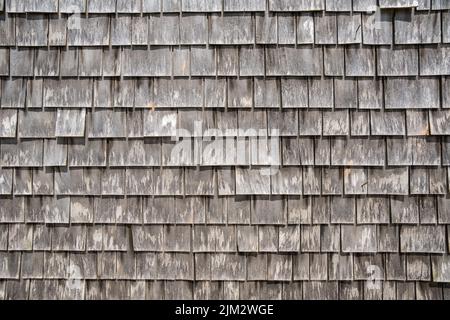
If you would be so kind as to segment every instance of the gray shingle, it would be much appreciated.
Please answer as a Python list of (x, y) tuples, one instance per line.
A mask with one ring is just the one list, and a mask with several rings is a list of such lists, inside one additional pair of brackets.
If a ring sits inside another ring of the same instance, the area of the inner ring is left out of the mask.
[(357, 221), (362, 224), (381, 223), (389, 223), (390, 216), (389, 213), (389, 199), (382, 197), (372, 197), (368, 198), (358, 198), (356, 203), (357, 211)]
[(106, 166), (106, 141), (100, 139), (92, 140), (73, 140), (69, 147), (69, 151), (68, 155), (69, 161), (69, 166), (78, 167), (89, 166)]
[(450, 46), (443, 46), (438, 48), (424, 47), (420, 47), (420, 74), (425, 76), (434, 75), (450, 75), (450, 65), (449, 61), (450, 53)]
[(349, 134), (349, 118), (347, 110), (342, 110), (340, 111), (323, 111), (322, 115), (323, 119), (322, 118), (323, 124), (323, 136), (334, 136), (345, 135)]
[(71, 79), (65, 80), (45, 79), (44, 84), (44, 107), (68, 107), (89, 108), (92, 103), (92, 80), (73, 80)]
[(264, 76), (265, 72), (264, 63), (265, 65), (264, 56), (264, 48), (257, 48), (253, 49), (245, 47), (241, 47), (239, 51), (239, 66), (240, 76)]
[(163, 12), (177, 12), (181, 11), (181, 1), (179, 0), (170, 0), (162, 3), (163, 7)]
[(57, 12), (58, 8), (58, 0), (44, 0), (40, 1), (30, 0), (24, 0), (20, 1), (16, 0), (9, 0), (6, 4), (6, 10), (9, 12), (15, 12), (19, 13), (24, 12), (44, 12), (46, 13)]
[[(56, 139), (49, 139), (44, 141), (44, 166), (65, 166), (67, 162), (67, 145), (57, 141)], [(50, 170), (49, 175), (52, 174)]]
[(433, 280), (437, 282), (448, 282), (450, 278), (450, 277), (449, 269), (450, 263), (448, 255), (445, 255), (441, 256), (432, 256), (432, 260), (431, 258), (432, 263), (433, 275)]
[(395, 31), (395, 44), (409, 44), (432, 43), (439, 43), (441, 40), (441, 29), (440, 12), (414, 12), (407, 10), (403, 11), (400, 11), (396, 13), (394, 21)]
[[(110, 31), (110, 24), (109, 17), (105, 16), (98, 16), (92, 15), (88, 17), (74, 17), (75, 19), (71, 25), (70, 21), (68, 25), (67, 38), (67, 44), (70, 46), (102, 46), (109, 45), (110, 39), (109, 35)], [(92, 30), (96, 30), (96, 32), (92, 32)]]
[(27, 252), (22, 255), (21, 264), (22, 267), (21, 274), (24, 279), (43, 278), (44, 270), (44, 252)]
[(217, 76), (237, 76), (238, 70), (238, 49), (231, 47), (225, 47), (217, 50)]
[[(266, 51), (266, 74), (272, 76), (282, 75), (289, 76), (317, 76), (322, 74), (322, 59), (323, 61), (322, 53), (320, 48), (303, 48), (281, 47), (277, 49), (269, 48)], [(304, 61), (309, 61), (309, 64), (305, 64)]]
[(131, 17), (131, 43), (134, 45), (144, 45), (148, 44), (148, 17), (146, 16), (141, 17), (139, 16), (135, 16)]
[(116, 8), (118, 13), (140, 13), (141, 11), (141, 1), (139, 0), (117, 0)]
[(60, 73), (61, 77), (76, 76), (78, 75), (78, 73), (79, 51), (75, 48), (69, 48), (65, 49), (61, 49), (60, 52)]
[(34, 76), (59, 76), (59, 51), (54, 49), (49, 50), (38, 49), (36, 52), (34, 67)]
[(216, 64), (215, 49), (211, 48), (203, 48), (191, 47), (191, 76), (216, 76)]
[(383, 94), (384, 96), (383, 87), (383, 82), (379, 80), (358, 80), (358, 103), (360, 109), (381, 109), (383, 105)]
[(293, 195), (298, 194), (302, 194), (302, 174), (301, 169), (292, 167), (286, 168), (281, 168), (277, 170), (275, 174), (271, 176), (272, 182), (272, 188), (271, 192), (275, 195), (291, 194)]
[(398, 109), (402, 108), (409, 109), (418, 109), (425, 108), (430, 109), (439, 108), (440, 102), (439, 87), (439, 83), (438, 79), (421, 79), (415, 80), (399, 78), (388, 78), (385, 83), (385, 109)]
[(325, 1), (326, 11), (337, 11), (335, 12), (344, 11), (351, 11), (352, 7), (352, 1), (346, 0), (335, 0), (333, 1), (327, 0)]
[(134, 105), (134, 81), (129, 79), (119, 80), (114, 81), (114, 87), (113, 91), (114, 95), (113, 104), (112, 106), (116, 108), (132, 108)]
[(332, 143), (331, 161), (333, 165), (358, 166), (384, 166), (385, 153), (384, 149), (385, 147), (383, 139), (372, 139), (368, 140), (364, 139), (334, 139)]
[(53, 137), (55, 132), (55, 113), (51, 111), (46, 112), (40, 111), (24, 111), (20, 110), (18, 118), (18, 137), (23, 138), (38, 138)]
[(5, 76), (9, 75), (9, 58), (8, 60), (9, 50), (7, 49), (0, 49), (0, 75)]
[(442, 25), (443, 29), (442, 30), (443, 34), (442, 35), (444, 44), (445, 43), (450, 43), (450, 13), (448, 12), (443, 12), (441, 13), (442, 17)]
[(154, 45), (165, 45), (178, 44), (180, 41), (180, 32), (179, 17), (176, 15), (169, 15), (167, 16), (150, 16), (149, 21), (149, 33), (148, 38), (149, 44)]
[(419, 110), (406, 110), (406, 122), (407, 132), (408, 136), (417, 136), (426, 135), (430, 133), (430, 129), (428, 113), (427, 111)]
[(385, 47), (380, 47), (377, 52), (378, 56), (378, 75), (383, 76), (409, 76), (418, 75), (419, 66), (418, 57), (418, 52), (417, 48), (411, 47), (405, 48), (407, 47), (398, 46), (397, 48), (392, 50)]
[(161, 11), (162, 7), (160, 0), (142, 0), (142, 12), (145, 13), (156, 13)]
[(24, 77), (29, 76), (33, 76), (34, 56), (34, 51), (31, 49), (25, 49), (20, 48), (16, 49), (10, 49), (10, 76)]
[[(326, 78), (324, 79), (310, 79), (308, 85), (309, 83), (309, 108), (333, 108), (334, 104), (333, 85), (333, 80)], [(313, 116), (316, 111), (314, 109)], [(347, 80), (341, 80), (344, 81), (349, 81)], [(300, 128), (301, 131), (301, 125)]]
[(104, 49), (103, 54), (102, 62), (103, 66), (103, 76), (118, 76), (122, 74), (122, 68), (123, 68), (121, 60), (122, 56), (122, 51), (119, 49), (112, 48), (114, 49)]
[(17, 114), (18, 114), (17, 110), (11, 109), (2, 109), (4, 110), (0, 110), (0, 137), (3, 138), (12, 138), (16, 137), (17, 123)]
[(41, 79), (37, 79), (35, 80), (28, 80), (27, 83), (27, 88), (26, 107), (30, 109), (35, 108), (42, 108), (43, 94), (43, 80)]
[(450, 9), (450, 4), (449, 6), (448, 1), (444, 0), (433, 0), (432, 4), (432, 8), (436, 10), (441, 10)]
[(321, 227), (321, 251), (324, 252), (339, 252), (340, 250), (340, 227), (338, 226), (328, 226), (324, 225), (322, 226)]
[(159, 164), (160, 148), (159, 143), (149, 143), (144, 140), (132, 140), (128, 142), (122, 139), (120, 140), (112, 140), (109, 145), (108, 152), (109, 165), (116, 167), (133, 166), (131, 167), (142, 166), (151, 166)]
[(362, 111), (358, 110), (358, 111), (355, 110), (350, 112), (350, 119), (351, 123), (352, 123), (350, 132), (352, 136), (368, 136), (370, 133), (370, 113), (367, 111)]
[(116, 1), (114, 0), (89, 0), (88, 3), (87, 11), (90, 13), (114, 13), (116, 10)]
[(332, 281), (330, 282), (326, 281), (310, 281), (305, 283), (304, 290), (303, 299), (308, 300), (336, 300), (338, 297), (338, 281)]
[(414, 253), (445, 253), (445, 230), (443, 226), (420, 226), (402, 226), (400, 234), (401, 248), (401, 252)]
[(278, 39), (277, 43), (280, 44), (295, 44), (296, 42), (296, 21), (294, 16), (290, 15), (279, 14), (277, 17), (277, 21)]
[(81, 13), (86, 11), (86, 2), (82, 0), (60, 0), (59, 3), (59, 9), (61, 13)]
[(417, 7), (417, 0), (381, 0), (379, 4), (381, 8), (402, 8)]
[(415, 224), (419, 223), (419, 211), (417, 199), (413, 198), (400, 197), (391, 198), (390, 205), (391, 203), (391, 219), (392, 223), (397, 224)]
[(375, 53), (373, 49), (369, 47), (348, 47), (345, 51), (345, 59), (346, 63), (345, 68), (347, 76), (375, 76)]
[(346, 79), (334, 79), (334, 108), (357, 108), (357, 84), (356, 80)]
[(268, 254), (268, 280), (273, 281), (290, 281), (292, 278), (292, 258), (290, 255), (272, 254)]
[(71, 226), (69, 227), (56, 227), (52, 228), (52, 250), (57, 251), (84, 251), (86, 243), (86, 228), (83, 226)]
[(15, 32), (15, 18), (9, 15), (5, 15), (4, 14), (0, 15), (0, 45), (5, 46), (14, 46), (16, 41)]
[(186, 168), (185, 171), (186, 180), (185, 189), (185, 195), (215, 195), (215, 178), (214, 171), (210, 169), (192, 169)]
[(67, 20), (63, 18), (51, 17), (49, 18), (48, 37), (48, 44), (54, 46), (62, 46), (66, 44), (66, 42)]
[(182, 11), (191, 12), (220, 12), (222, 9), (222, 1), (218, 0), (186, 0), (182, 2)]
[(404, 135), (406, 131), (405, 124), (405, 119), (403, 111), (371, 111), (371, 133), (374, 135)]
[(249, 194), (270, 194), (270, 175), (264, 175), (262, 171), (257, 169), (252, 169), (236, 168), (236, 193), (244, 195)]
[(390, 168), (388, 169), (369, 169), (368, 188), (369, 194), (381, 194), (404, 195), (408, 195), (408, 168)]
[(84, 136), (85, 130), (85, 123), (86, 111), (85, 109), (73, 110), (62, 109), (58, 109), (56, 117), (56, 123), (55, 136), (60, 137), (80, 137)]
[(428, 256), (412, 254), (406, 255), (406, 265), (407, 271), (406, 276), (408, 280), (430, 281), (431, 277), (431, 267), (430, 260)]
[(300, 44), (310, 44), (314, 43), (314, 18), (313, 14), (309, 13), (305, 13), (307, 14), (302, 14), (297, 16), (297, 43)]
[(314, 38), (316, 44), (337, 44), (337, 20), (336, 15), (327, 13), (315, 13), (314, 18), (314, 31), (315, 33)]
[(156, 47), (149, 50), (145, 49), (125, 49), (123, 55), (124, 55), (122, 60), (124, 64), (122, 72), (124, 76), (170, 76), (172, 72), (171, 57), (171, 52), (169, 48), (161, 47)]
[(376, 11), (370, 14), (363, 14), (362, 17), (363, 39), (363, 44), (374, 45), (388, 45), (393, 43), (393, 13), (388, 11)]
[(20, 266), (20, 252), (1, 252), (0, 255), (0, 259), (2, 268), (0, 270), (0, 274), (1, 278), (6, 279), (17, 279), (19, 278)]
[(42, 166), (43, 146), (42, 140), (22, 140), (18, 142), (14, 142), (5, 140), (0, 145), (2, 157), (2, 166), (9, 167), (37, 167)]
[(362, 43), (362, 35), (361, 14), (355, 13), (351, 14), (342, 14), (338, 15), (338, 24), (337, 28), (338, 32), (338, 43), (343, 44)]
[(272, 44), (277, 43), (277, 20), (275, 15), (271, 14), (267, 14), (263, 15), (259, 14), (256, 14), (256, 43), (261, 44)]
[(438, 110), (430, 112), (430, 124), (431, 134), (435, 135), (448, 134), (449, 134), (449, 128), (448, 123), (450, 119), (449, 111), (445, 110)]
[(166, 110), (159, 110), (155, 111), (144, 111), (144, 136), (173, 136), (176, 134), (177, 122), (177, 112)]
[(325, 4), (323, 0), (304, 1), (304, 0), (299, 1), (293, 0), (269, 0), (269, 9), (272, 11), (310, 11), (323, 10)]
[(97, 110), (91, 113), (91, 125), (89, 128), (89, 132), (88, 136), (91, 138), (102, 138), (107, 137), (111, 138), (116, 137), (125, 137), (126, 135), (125, 127), (126, 119), (126, 114), (124, 111), (102, 110)]
[(344, 53), (344, 48), (340, 47), (325, 47), (324, 50), (324, 74), (327, 76), (343, 76), (345, 72)]
[(282, 108), (304, 108), (308, 107), (308, 83), (306, 80), (298, 79), (284, 79), (284, 77), (281, 81), (281, 90)]
[(243, 14), (245, 15), (227, 15), (221, 16), (215, 15), (211, 15), (210, 21), (209, 40), (209, 44), (253, 44), (255, 41), (255, 37), (252, 17), (249, 15)]
[(13, 173), (12, 169), (1, 169), (0, 172), (0, 194), (3, 195), (12, 194), (13, 178)]
[(180, 19), (180, 44), (206, 44), (208, 40), (208, 24), (207, 17), (202, 14), (183, 14)]
[(132, 28), (131, 24), (132, 18), (128, 15), (122, 15), (111, 18), (111, 45), (115, 46), (120, 45), (131, 45), (131, 36)]
[(265, 11), (266, 7), (266, 1), (262, 0), (252, 0), (248, 1), (236, 0), (225, 0), (224, 3), (224, 11), (244, 12), (247, 11)]
[(178, 168), (165, 168), (154, 172), (155, 176), (155, 195), (183, 195), (184, 187), (182, 182), (183, 176), (182, 171)]
[(24, 17), (18, 16), (16, 19), (16, 44), (19, 46), (47, 46), (48, 23), (48, 19), (44, 19), (44, 16), (36, 15), (37, 16)]

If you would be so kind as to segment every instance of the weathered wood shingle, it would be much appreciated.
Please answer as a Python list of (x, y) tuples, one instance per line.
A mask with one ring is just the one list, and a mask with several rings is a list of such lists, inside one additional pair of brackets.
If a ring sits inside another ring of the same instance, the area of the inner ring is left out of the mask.
[(449, 62), (450, 21), (448, 1), (438, 0), (210, 0), (8, 0), (0, 3), (0, 299), (249, 299), (443, 299), (449, 297), (449, 234), (450, 97)]

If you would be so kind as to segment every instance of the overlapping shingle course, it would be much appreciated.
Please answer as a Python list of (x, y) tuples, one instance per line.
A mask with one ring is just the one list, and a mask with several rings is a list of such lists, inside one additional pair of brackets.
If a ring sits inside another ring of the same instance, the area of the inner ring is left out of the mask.
[(45, 0), (3, 0), (0, 9), (0, 299), (224, 299), (449, 299), (449, 225), (450, 103), (450, 2), (441, 0), (401, 1), (184, 0)]

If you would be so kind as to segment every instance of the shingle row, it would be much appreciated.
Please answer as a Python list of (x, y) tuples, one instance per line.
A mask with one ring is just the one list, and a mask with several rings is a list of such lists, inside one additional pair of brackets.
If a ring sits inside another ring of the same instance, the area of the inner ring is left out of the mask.
[[(274, 138), (230, 138), (226, 137), (208, 141), (186, 138), (176, 141), (161, 141), (157, 139), (110, 140), (109, 142), (99, 139), (84, 141), (84, 139), (72, 139), (69, 144), (53, 139), (25, 139), (20, 141), (4, 138), (0, 145), (1, 153), (0, 163), (4, 168), (25, 167), (120, 167), (171, 167), (184, 166), (188, 167), (203, 166), (274, 166), (273, 171), (277, 172), (280, 166), (285, 170), (291, 170), (287, 167), (310, 166), (380, 167), (387, 166), (449, 166), (450, 147), (448, 138), (441, 143), (441, 138), (412, 137), (408, 138), (334, 138)], [(301, 176), (301, 168), (290, 168), (298, 170)]]
[(2, 279), (40, 279), (69, 279), (73, 281), (85, 279), (150, 280), (229, 281), (328, 281), (358, 281), (371, 279), (371, 271), (375, 270), (375, 280), (419, 281), (448, 282), (450, 275), (448, 271), (449, 255), (426, 255), (380, 254), (329, 254), (325, 253), (277, 254), (272, 253), (255, 255), (222, 253), (207, 254), (169, 253), (134, 253), (120, 252), (82, 253), (54, 252), (50, 253), (34, 252), (0, 252), (1, 270)]
[(279, 14), (261, 15), (242, 14), (206, 15), (202, 14), (133, 16), (129, 15), (110, 16), (106, 15), (65, 15), (59, 16), (32, 15), (26, 16), (18, 15), (3, 16), (0, 20), (0, 46), (84, 46), (179, 45), (210, 45), (297, 44), (301, 45), (310, 44), (323, 45), (342, 44), (391, 45), (450, 43), (450, 15), (447, 11), (439, 12), (415, 12), (407, 11), (385, 12), (379, 15), (355, 13), (313, 13), (294, 15)]
[[(309, 196), (272, 196), (202, 197), (134, 196), (124, 197), (44, 196), (37, 195), (33, 197), (1, 197), (0, 217), (2, 233), (2, 251), (20, 244), (8, 240), (8, 223), (17, 223), (16, 229), (24, 231), (20, 243), (29, 248), (33, 247), (31, 242), (27, 241), (25, 235), (42, 238), (45, 230), (49, 241), (51, 228), (35, 227), (34, 232), (28, 228), (34, 223), (60, 224), (100, 224), (117, 225), (117, 230), (111, 227), (111, 237), (117, 237), (128, 243), (125, 231), (125, 225), (146, 225), (136, 229), (135, 250), (155, 248), (149, 244), (157, 240), (153, 236), (156, 230), (163, 232), (161, 224), (198, 225), (199, 234), (217, 234), (213, 225), (243, 225), (236, 230), (230, 227), (225, 229), (238, 235), (241, 231), (245, 237), (252, 234), (241, 247), (258, 248), (258, 226), (268, 225), (291, 226), (282, 230), (286, 236), (288, 231), (297, 236), (297, 228), (299, 224), (303, 225), (301, 235), (315, 243), (313, 252), (320, 249), (320, 224), (324, 225), (326, 235), (334, 234), (333, 239), (339, 239), (339, 225), (360, 225), (351, 232), (361, 231), (372, 235), (371, 239), (381, 238), (380, 233), (388, 233), (384, 236), (394, 243), (387, 252), (397, 252), (398, 224), (410, 225), (423, 231), (415, 233), (425, 235), (427, 228), (421, 228), (428, 225), (435, 231), (430, 237), (438, 237), (445, 243), (445, 224), (450, 224), (449, 200), (445, 197), (423, 196), (401, 197), (373, 196), (369, 197)], [(278, 239), (278, 229), (274, 227), (260, 228), (260, 237), (267, 235), (272, 239)], [(70, 231), (84, 230), (81, 225), (73, 229), (59, 229), (69, 237)], [(376, 224), (384, 224), (386, 228), (376, 232)], [(77, 246), (73, 240), (68, 239), (69, 247)], [(293, 248), (297, 248), (298, 243), (291, 241)], [(102, 228), (97, 239), (101, 240)], [(271, 250), (277, 250), (278, 246), (274, 245)], [(51, 246), (46, 246), (44, 250), (50, 250)], [(184, 227), (187, 235), (191, 232)], [(90, 228), (92, 232), (98, 229)], [(118, 233), (112, 236), (113, 231)], [(126, 247), (123, 243), (121, 249)], [(208, 241), (206, 236), (203, 241)]]
[[(249, 78), (209, 79), (165, 79), (161, 78), (151, 79), (90, 79), (34, 79), (17, 78), (1, 80), (1, 108), (33, 109), (38, 108), (135, 108), (139, 109), (174, 108), (180, 109), (187, 108), (228, 108), (229, 115), (234, 118), (234, 109), (256, 109), (269, 108), (274, 116), (279, 108), (341, 109), (326, 113), (342, 117), (348, 116), (348, 112), (342, 109), (423, 109), (423, 112), (408, 112), (410, 121), (419, 123), (426, 118), (426, 109), (450, 109), (450, 77), (417, 79), (396, 77), (379, 80), (365, 78), (361, 79), (317, 78), (304, 79), (284, 78), (278, 79)], [(445, 121), (447, 111), (431, 111), (435, 133), (447, 130), (438, 128), (441, 121)], [(387, 116), (397, 118), (402, 112), (377, 112), (379, 119)], [(320, 110), (311, 110), (310, 118), (321, 118)], [(114, 114), (106, 109), (97, 114)], [(260, 114), (265, 114), (265, 110), (254, 110)], [(154, 114), (167, 112), (160, 110)], [(362, 117), (366, 112), (360, 112)], [(210, 110), (205, 113), (213, 114)], [(296, 112), (292, 110), (283, 112)], [(238, 111), (244, 113), (249, 111)]]
[[(231, 252), (252, 253), (277, 252), (281, 253), (298, 252), (321, 252), (374, 254), (378, 252), (427, 253), (446, 254), (448, 242), (445, 225), (410, 225), (404, 224), (400, 226), (338, 224), (276, 226), (252, 225), (206, 225), (198, 224), (194, 226), (186, 225), (136, 225), (132, 227), (111, 225), (77, 225), (50, 227), (38, 224), (1, 224), (2, 235), (0, 245), (0, 250), (10, 252), (0, 252), (1, 257), (8, 259), (17, 251), (41, 251), (64, 252), (68, 251), (83, 252), (88, 251), (125, 252), (132, 247), (135, 252), (173, 252), (216, 253)], [(450, 262), (445, 255), (443, 264), (448, 266)], [(397, 208), (398, 215), (406, 213)], [(9, 264), (1, 262), (0, 266), (6, 266)]]
[[(145, 143), (142, 138), (154, 140), (146, 142), (160, 142), (156, 138), (163, 137), (166, 145), (175, 144), (182, 138), (205, 138), (201, 141), (206, 147), (213, 136), (220, 140), (211, 144), (217, 149), (229, 147), (231, 151), (237, 148), (234, 137), (245, 138), (250, 137), (273, 141), (275, 143), (287, 141), (287, 137), (299, 137), (305, 141), (310, 137), (323, 137), (323, 143), (330, 141), (342, 144), (344, 136), (349, 141), (345, 144), (353, 148), (354, 141), (361, 142), (365, 137), (380, 138), (387, 137), (389, 143), (404, 142), (403, 149), (408, 150), (414, 143), (425, 146), (442, 143), (447, 151), (447, 138), (438, 136), (449, 135), (450, 111), (446, 109), (429, 111), (423, 110), (392, 111), (358, 110), (281, 110), (277, 109), (263, 110), (190, 110), (156, 109), (132, 110), (97, 108), (92, 111), (84, 109), (73, 108), (69, 109), (47, 109), (43, 111), (36, 109), (21, 110), (9, 109), (0, 109), (0, 138), (42, 139), (63, 138), (115, 139), (122, 138), (142, 139), (139, 141), (134, 140), (129, 144), (141, 145)], [(67, 143), (61, 140), (57, 143), (62, 147)], [(53, 143), (57, 148), (56, 141), (49, 141), (45, 143)], [(228, 139), (231, 145), (225, 146)], [(75, 141), (78, 145), (82, 141)]]
[[(450, 46), (443, 45), (438, 47), (432, 47), (398, 46), (393, 49), (384, 46), (377, 49), (365, 47), (312, 47), (308, 46), (294, 47), (286, 46), (276, 47), (208, 48), (199, 47), (185, 48), (153, 47), (149, 49), (102, 49), (98, 48), (68, 49), (0, 49), (2, 60), (0, 64), (0, 75), (16, 77), (115, 77), (119, 76), (130, 77), (237, 77), (262, 76), (275, 77), (287, 76), (293, 77), (345, 76), (350, 77), (372, 77), (379, 76), (390, 77), (424, 76), (420, 81), (424, 83), (430, 82), (428, 76), (450, 75)], [(311, 61), (306, 65), (304, 61)]]
[(448, 300), (450, 296), (449, 290), (446, 286), (424, 281), (377, 281), (375, 286), (370, 284), (374, 281), (314, 281), (276, 282), (254, 281), (239, 282), (235, 281), (188, 281), (122, 280), (30, 280), (8, 280), (0, 281), (0, 300), (23, 300), (82, 299), (91, 300), (108, 299), (115, 300), (119, 299), (176, 300), (201, 300), (205, 299), (226, 300), (250, 299), (275, 300), (366, 300)]

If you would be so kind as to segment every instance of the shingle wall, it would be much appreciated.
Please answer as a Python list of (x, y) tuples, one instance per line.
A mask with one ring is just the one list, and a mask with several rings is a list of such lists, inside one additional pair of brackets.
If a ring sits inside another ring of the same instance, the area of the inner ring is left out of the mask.
[(0, 299), (193, 299), (450, 299), (450, 186), (450, 1), (439, 0), (0, 0)]

